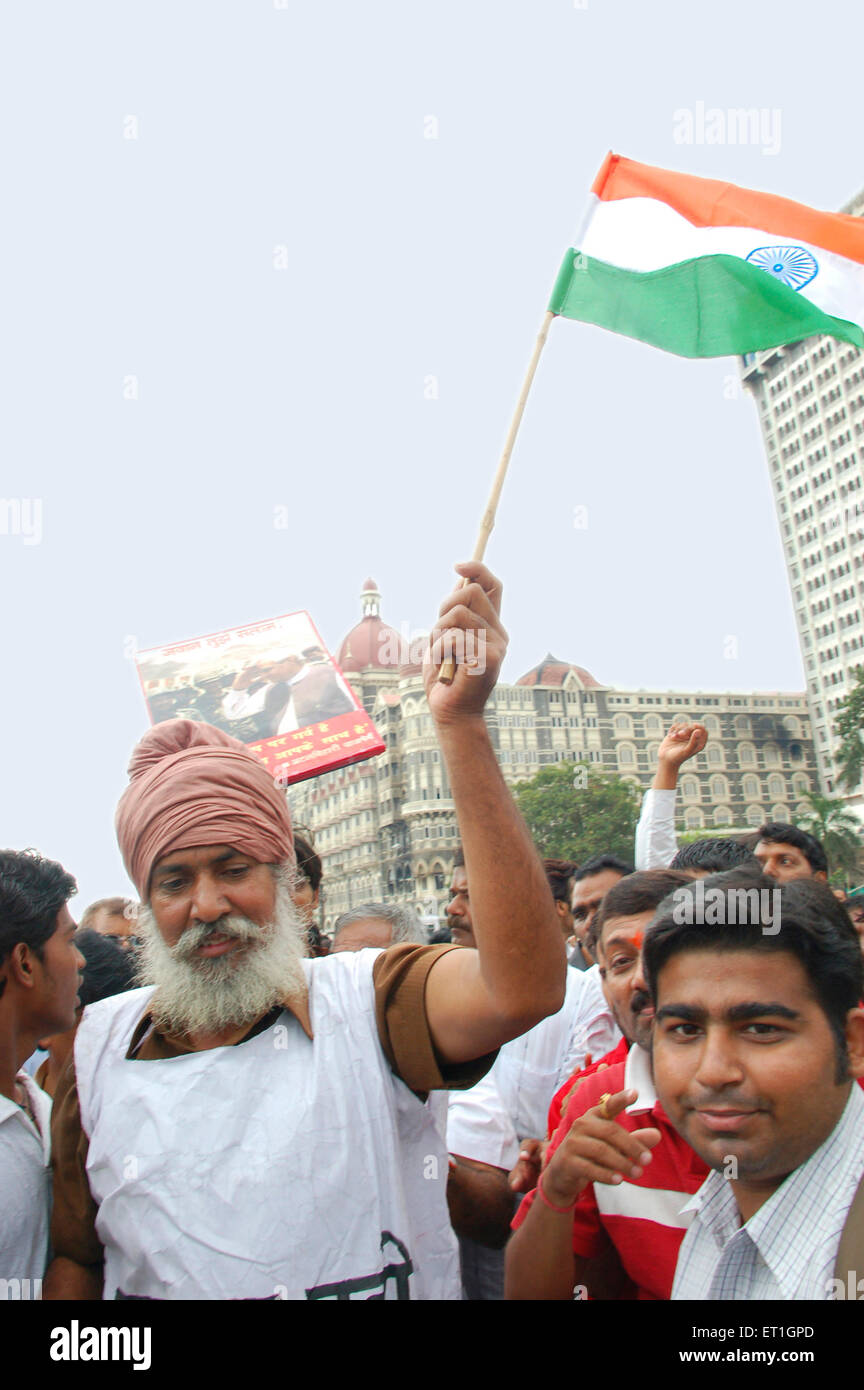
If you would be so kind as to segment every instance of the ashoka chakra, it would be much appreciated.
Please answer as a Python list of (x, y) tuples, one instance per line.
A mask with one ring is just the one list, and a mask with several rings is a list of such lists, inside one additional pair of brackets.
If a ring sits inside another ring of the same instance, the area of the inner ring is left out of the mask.
[(754, 250), (746, 257), (747, 261), (766, 271), (794, 290), (799, 290), (814, 278), (818, 270), (818, 263), (810, 251), (801, 246), (783, 245), (785, 246), (761, 247)]

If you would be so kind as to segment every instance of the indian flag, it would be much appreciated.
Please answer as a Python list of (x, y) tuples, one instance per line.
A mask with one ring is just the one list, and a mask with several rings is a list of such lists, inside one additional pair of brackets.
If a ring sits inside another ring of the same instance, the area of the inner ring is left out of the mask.
[(864, 349), (864, 218), (818, 211), (781, 197), (652, 167), (609, 153), (595, 181), (582, 233), (564, 258), (548, 308), (554, 314), (592, 323), (686, 357), (738, 355), (825, 333)]

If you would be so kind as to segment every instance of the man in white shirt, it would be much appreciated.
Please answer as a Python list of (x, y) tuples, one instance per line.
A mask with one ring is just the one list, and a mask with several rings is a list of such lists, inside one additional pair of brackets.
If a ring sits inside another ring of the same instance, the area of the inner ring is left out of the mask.
[(656, 1093), (675, 1128), (713, 1170), (684, 1210), (694, 1215), (679, 1253), (673, 1299), (826, 1299), (834, 1296), (834, 1267), (844, 1224), (864, 1170), (864, 1098), (854, 1078), (864, 1074), (864, 966), (855, 932), (844, 910), (825, 885), (810, 879), (777, 884), (748, 870), (735, 870), (681, 890), (647, 933), (643, 953), (646, 979), (656, 1006), (653, 1054)]
[(9, 1297), (35, 1297), (47, 1263), (50, 1186), (50, 1100), (21, 1068), (40, 1038), (74, 1027), (79, 974), (85, 962), (73, 942), (76, 926), (65, 904), (76, 890), (75, 880), (58, 864), (31, 852), (1, 851), (0, 856), (0, 1276)]

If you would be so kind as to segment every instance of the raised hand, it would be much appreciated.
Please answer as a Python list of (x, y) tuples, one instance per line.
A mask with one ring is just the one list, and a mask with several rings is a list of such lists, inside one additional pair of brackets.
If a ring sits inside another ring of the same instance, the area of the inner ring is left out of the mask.
[[(480, 562), (471, 561), (455, 566), (457, 573), (469, 582), (465, 586), (457, 586), (442, 603), (436, 625), (432, 632), (424, 663), (424, 681), (431, 712), (439, 723), (480, 715), (497, 680), (509, 639), (499, 619), (502, 591), (501, 582)], [(451, 656), (457, 661), (453, 682), (445, 685), (438, 681), (437, 674), (442, 661)]]
[(708, 736), (707, 731), (703, 725), (697, 723), (673, 724), (660, 745), (658, 753), (658, 765), (677, 772), (683, 763), (696, 755), (704, 749)]

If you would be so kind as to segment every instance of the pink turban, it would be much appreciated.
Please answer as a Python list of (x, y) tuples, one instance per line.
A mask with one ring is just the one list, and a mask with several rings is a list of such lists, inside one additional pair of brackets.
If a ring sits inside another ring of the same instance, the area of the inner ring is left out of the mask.
[(136, 746), (128, 768), (130, 783), (119, 803), (115, 823), (123, 862), (142, 899), (146, 900), (153, 867), (166, 853), (186, 848), (225, 844), (266, 864), (294, 860), (293, 832), (286, 798), (262, 763), (238, 740), (209, 725), (189, 720), (175, 719), (155, 725)]

